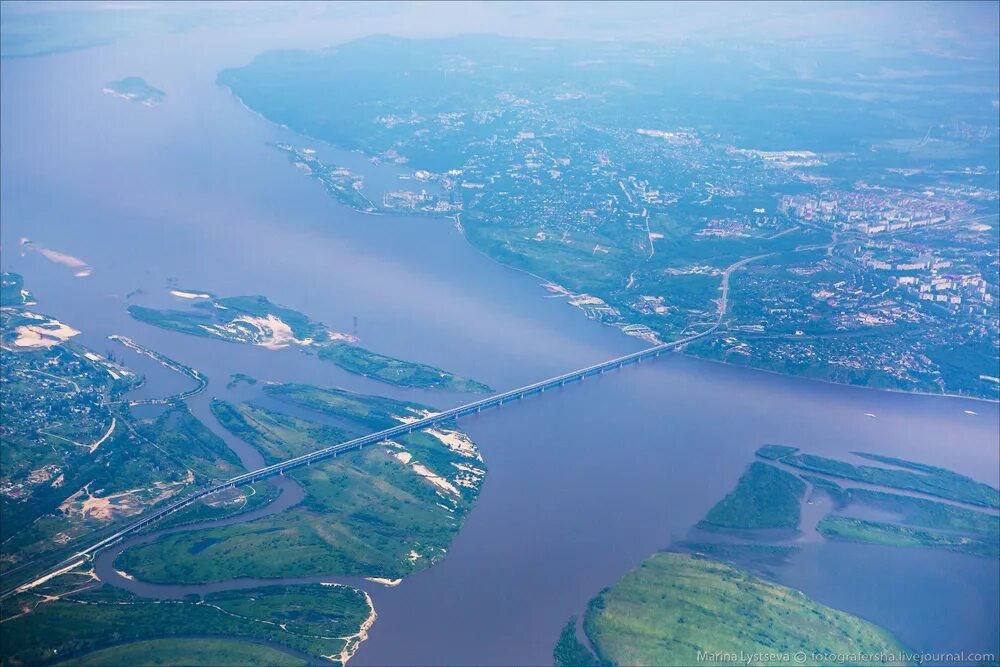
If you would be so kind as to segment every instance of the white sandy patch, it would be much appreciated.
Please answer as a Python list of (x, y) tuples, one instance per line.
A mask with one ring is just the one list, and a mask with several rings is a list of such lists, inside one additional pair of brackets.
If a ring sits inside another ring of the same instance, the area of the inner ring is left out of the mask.
[(462, 464), (453, 462), (451, 465), (463, 472), (478, 476), (485, 475), (485, 471), (480, 469), (469, 466)]
[(426, 479), (432, 484), (437, 487), (459, 496), (461, 495), (460, 491), (450, 482), (435, 473), (422, 464), (418, 463), (412, 463), (411, 467), (417, 474)]
[(370, 613), (366, 619), (359, 628), (358, 632), (345, 638), (345, 645), (339, 656), (322, 656), (331, 660), (339, 660), (342, 665), (346, 665), (348, 661), (352, 658), (360, 644), (368, 638), (368, 633), (376, 620), (377, 616), (372, 600), (367, 592), (362, 591), (370, 608)]
[(569, 302), (570, 304), (575, 306), (590, 305), (606, 305), (605, 301), (599, 298), (583, 293), (584, 294), (575, 295)]
[(552, 293), (563, 296), (572, 296), (572, 293), (567, 289), (557, 284), (549, 282), (541, 283), (541, 285), (544, 289)]
[(83, 260), (74, 256), (42, 247), (37, 247), (38, 252), (51, 261), (68, 267), (76, 270), (74, 274), (77, 277), (84, 277), (89, 276), (92, 272), (92, 268)]
[(186, 292), (184, 291), (171, 289), (169, 292), (173, 296), (186, 299), (206, 299), (211, 298), (211, 295), (203, 293)]
[(393, 454), (395, 458), (405, 465), (409, 463), (412, 459), (412, 453), (405, 451), (398, 451)]
[(338, 341), (342, 341), (347, 342), (353, 344), (358, 343), (360, 339), (358, 337), (348, 334), (334, 331), (330, 330), (328, 334), (331, 340)]
[(374, 577), (365, 577), (366, 580), (371, 582), (376, 583), (389, 587), (393, 587), (397, 586), (401, 583), (402, 579), (394, 579)]
[(18, 592), (23, 592), (40, 585), (52, 579), (72, 570), (86, 561), (86, 559), (81, 559), (61, 569), (43, 576), (30, 582), (24, 584), (17, 589)]
[(481, 456), (476, 446), (466, 434), (460, 431), (428, 428), (426, 432), (440, 441), (453, 451), (467, 457), (474, 458), (481, 461)]
[(13, 344), (18, 347), (51, 347), (62, 343), (70, 338), (79, 334), (81, 332), (51, 318), (45, 324), (35, 325), (22, 325), (15, 328), (15, 332), (18, 336)]
[(273, 314), (269, 314), (265, 317), (243, 316), (234, 319), (225, 325), (200, 325), (203, 330), (223, 338), (257, 345), (270, 349), (282, 349), (292, 345), (310, 345), (314, 342), (311, 338), (297, 339), (289, 325)]
[(301, 342), (295, 337), (290, 326), (272, 314), (268, 314), (267, 318), (246, 316), (233, 320), (233, 322), (245, 322), (258, 327), (261, 331), (263, 338), (256, 344), (271, 349), (280, 349), (286, 347), (290, 344), (311, 344), (311, 338)]
[(397, 415), (392, 418), (404, 424), (409, 424), (434, 415), (435, 413), (429, 410), (421, 410), (413, 408), (408, 409), (416, 415)]
[[(148, 507), (176, 495), (184, 485), (189, 484), (193, 481), (193, 473), (189, 470), (186, 480), (172, 483), (156, 482), (152, 487), (145, 489), (137, 488), (102, 497), (91, 494), (88, 484), (72, 495), (65, 499), (58, 509), (66, 515), (82, 519), (92, 519), (104, 522), (138, 514)], [(78, 502), (81, 507), (74, 507)]]
[(414, 562), (423, 556), (414, 550), (411, 550), (407, 557), (411, 562)]

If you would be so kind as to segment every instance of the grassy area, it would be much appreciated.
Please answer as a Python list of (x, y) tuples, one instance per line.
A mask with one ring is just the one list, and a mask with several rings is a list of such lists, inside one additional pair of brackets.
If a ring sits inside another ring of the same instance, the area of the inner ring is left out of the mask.
[(263, 455), (266, 463), (271, 464), (350, 439), (351, 435), (343, 430), (289, 416), (282, 413), (253, 406), (249, 404), (235, 404), (215, 399), (211, 404), (212, 411), (218, 421), (230, 432), (257, 448)]
[[(807, 454), (796, 454), (782, 457), (781, 462), (804, 470), (885, 487), (913, 491), (979, 506), (994, 508), (1000, 507), (1000, 490), (960, 474), (940, 468), (889, 457), (879, 457), (875, 459), (897, 465), (905, 465), (909, 470), (892, 469), (865, 465), (860, 466), (824, 457)], [(872, 459), (878, 455), (867, 455)]]
[(817, 530), (828, 538), (849, 541), (900, 547), (921, 547), (938, 548), (990, 558), (1000, 557), (1000, 545), (995, 537), (989, 537), (926, 529), (838, 516), (827, 516), (818, 523)]
[[(305, 500), (282, 513), (242, 524), (171, 534), (121, 554), (116, 566), (144, 580), (165, 583), (199, 583), (239, 577), (278, 577), (334, 574), (397, 578), (429, 566), (442, 557), (478, 494), (485, 470), (473, 445), (458, 432), (411, 433), (388, 446), (372, 446), (288, 473), (305, 488)], [(333, 428), (252, 405), (215, 402), (212, 409), (226, 427), (261, 450), (269, 462), (343, 440), (347, 434)], [(377, 419), (389, 407), (383, 399), (373, 399), (366, 419)], [(349, 403), (358, 407), (367, 397), (349, 395)], [(318, 390), (310, 395), (344, 398)], [(404, 413), (402, 405), (391, 412)], [(349, 413), (340, 416), (350, 422)]]
[(58, 663), (62, 667), (145, 667), (183, 665), (195, 667), (223, 667), (256, 666), (295, 667), (308, 665), (307, 661), (271, 647), (243, 641), (220, 639), (199, 638), (195, 639), (161, 639), (140, 641), (103, 649), (83, 656)]
[[(898, 652), (903, 649), (888, 632), (857, 617), (817, 603), (800, 592), (758, 578), (732, 566), (699, 557), (674, 553), (657, 553), (590, 602), (585, 619), (585, 629), (601, 660), (618, 665), (699, 665), (699, 652), (787, 654), (805, 653), (844, 654)], [(753, 664), (782, 664), (780, 659), (764, 660)], [(735, 662), (721, 659), (722, 664)]]
[(805, 484), (795, 476), (771, 465), (754, 461), (738, 481), (736, 488), (712, 508), (697, 526), (703, 529), (752, 529), (797, 528), (800, 520), (800, 501), (806, 488)]
[(347, 371), (399, 386), (446, 389), (451, 391), (484, 393), (492, 390), (489, 386), (466, 378), (459, 377), (441, 369), (426, 365), (402, 360), (379, 354), (345, 342), (334, 341), (323, 345), (319, 351), (319, 358), (331, 361)]
[[(81, 662), (88, 665), (87, 654), (110, 647), (110, 658), (141, 658), (143, 647), (128, 648), (128, 643), (146, 640), (206, 636), (273, 642), (317, 656), (329, 655), (338, 656), (368, 617), (371, 609), (363, 593), (351, 587), (314, 585), (278, 586), (207, 594), (203, 599), (189, 598), (182, 601), (160, 601), (140, 598), (120, 589), (104, 587), (70, 594), (58, 599), (47, 599), (41, 594), (23, 593), (3, 604), (4, 621), (0, 626), (0, 653), (4, 665), (29, 665), (52, 661), (59, 656), (82, 655)], [(219, 642), (212, 646), (203, 646), (201, 655), (218, 661), (209, 664), (237, 663), (247, 650), (246, 644), (239, 644), (237, 654), (226, 653), (235, 642)], [(89, 664), (109, 664), (91, 654)], [(181, 645), (175, 642), (169, 645), (176, 651)]]
[(398, 425), (400, 417), (413, 418), (424, 416), (431, 408), (415, 403), (395, 400), (376, 396), (359, 394), (341, 389), (323, 388), (310, 385), (289, 383), (290, 384), (267, 384), (263, 389), (264, 393), (273, 398), (306, 408), (326, 415), (350, 420), (369, 430), (375, 431)]

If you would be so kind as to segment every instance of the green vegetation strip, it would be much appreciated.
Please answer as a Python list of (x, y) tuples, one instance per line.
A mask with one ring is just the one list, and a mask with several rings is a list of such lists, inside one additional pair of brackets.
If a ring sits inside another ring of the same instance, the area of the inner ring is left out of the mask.
[(979, 556), (993, 558), (1000, 557), (1000, 549), (996, 537), (973, 536), (942, 531), (916, 528), (881, 522), (837, 516), (827, 516), (818, 523), (817, 530), (826, 537), (841, 540), (899, 547), (922, 547), (939, 548)]
[[(351, 587), (316, 585), (280, 586), (212, 593), (199, 600), (163, 601), (140, 598), (120, 589), (106, 587), (75, 593), (53, 601), (44, 601), (34, 594), (22, 594), (5, 602), (3, 610), (4, 621), (0, 626), (2, 664), (13, 666), (38, 664), (62, 656), (82, 655), (127, 642), (175, 637), (210, 636), (273, 642), (312, 655), (338, 657), (369, 616), (371, 609), (363, 593)], [(130, 657), (140, 664), (156, 658), (139, 654)], [(112, 648), (112, 655), (121, 658), (123, 651), (142, 649)], [(225, 658), (216, 654), (219, 664), (237, 659), (238, 655)], [(214, 645), (216, 652), (224, 647)]]

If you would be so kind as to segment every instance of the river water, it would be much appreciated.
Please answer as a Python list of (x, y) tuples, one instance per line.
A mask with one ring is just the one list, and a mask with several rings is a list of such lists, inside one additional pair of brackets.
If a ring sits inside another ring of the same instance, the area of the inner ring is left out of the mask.
[[(340, 28), (282, 25), (187, 32), (41, 58), (2, 61), (2, 164), (0, 168), (3, 269), (21, 272), (39, 301), (38, 309), (84, 331), (77, 340), (100, 351), (113, 350), (147, 375), (146, 396), (175, 392), (178, 381), (167, 371), (105, 339), (117, 332), (207, 374), (210, 387), (190, 402), (192, 410), (254, 466), (256, 453), (221, 430), (206, 407), (212, 397), (246, 398), (255, 388), (224, 389), (230, 373), (243, 372), (262, 380), (307, 382), (420, 401), (442, 408), (462, 403), (464, 396), (388, 387), (290, 350), (270, 351), (171, 334), (130, 320), (124, 296), (138, 289), (137, 303), (166, 305), (168, 284), (227, 295), (260, 293), (343, 332), (355, 329), (368, 349), (440, 366), (503, 390), (641, 348), (641, 343), (593, 322), (541, 289), (533, 278), (499, 266), (471, 248), (448, 220), (362, 215), (343, 208), (265, 143), (280, 141), (319, 148), (246, 110), (214, 81), (219, 69), (244, 63), (262, 49), (285, 45), (320, 46), (350, 35)], [(996, 485), (1000, 476), (997, 404), (833, 386), (669, 355), (653, 363), (632, 367), (463, 420), (490, 468), (480, 498), (443, 562), (390, 589), (366, 582), (380, 617), (351, 664), (550, 664), (553, 644), (568, 616), (581, 613), (590, 598), (653, 552), (683, 538), (709, 507), (730, 489), (761, 443), (786, 443), (828, 456), (866, 450), (938, 464)], [(996, 562), (943, 553), (809, 542), (776, 576), (819, 600), (881, 623), (914, 650), (999, 651), (1000, 586)], [(168, 93), (163, 104), (150, 108), (100, 93), (106, 82), (135, 74)], [(20, 238), (85, 260), (94, 271), (86, 278), (19, 245)], [(111, 580), (145, 594), (180, 595), (190, 588), (157, 589), (113, 577), (106, 558), (101, 571)], [(395, 177), (342, 153), (385, 185)]]

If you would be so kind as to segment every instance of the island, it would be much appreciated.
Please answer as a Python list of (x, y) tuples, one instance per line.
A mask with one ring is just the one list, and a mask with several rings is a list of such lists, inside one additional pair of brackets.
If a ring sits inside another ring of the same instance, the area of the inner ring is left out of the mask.
[[(767, 444), (760, 447), (731, 492), (714, 505), (683, 540), (649, 558), (589, 602), (581, 623), (571, 617), (557, 640), (553, 655), (556, 666), (641, 665), (687, 665), (707, 661), (720, 663), (785, 664), (797, 654), (807, 656), (804, 664), (820, 664), (837, 655), (870, 655), (851, 664), (909, 664), (903, 647), (886, 630), (845, 612), (822, 605), (801, 592), (775, 583), (776, 574), (801, 547), (796, 541), (804, 531), (815, 531), (821, 538), (892, 547), (942, 549), (980, 558), (1000, 559), (1000, 517), (993, 511), (1000, 490), (953, 471), (914, 461), (868, 452), (852, 452), (852, 458), (885, 465), (862, 465), (806, 453), (794, 445)], [(823, 498), (831, 501), (811, 525), (803, 525), (802, 503), (813, 504)], [(860, 517), (875, 511), (879, 520)], [(887, 663), (875, 658), (889, 656)]]
[(210, 294), (172, 290), (173, 295), (192, 302), (188, 310), (171, 310), (155, 309), (133, 304), (127, 310), (133, 318), (161, 328), (185, 334), (274, 349), (294, 348), (332, 362), (345, 370), (390, 384), (409, 387), (441, 389), (450, 391), (484, 393), (492, 390), (489, 386), (428, 365), (407, 361), (376, 353), (359, 346), (354, 336), (330, 330), (324, 325), (295, 310), (272, 303), (264, 296), (217, 297)]
[[(554, 652), (555, 665), (569, 667), (608, 665), (692, 665), (707, 661), (718, 664), (779, 665), (801, 653), (808, 657), (802, 664), (818, 664), (827, 656), (869, 654), (873, 659), (860, 659), (852, 665), (907, 664), (903, 657), (904, 649), (888, 631), (857, 617), (818, 603), (798, 591), (764, 580), (733, 566), (689, 554), (663, 552), (655, 554), (589, 602), (583, 624), (587, 643), (580, 642), (573, 622), (564, 630)], [(881, 663), (880, 655), (899, 656)]]
[(131, 76), (120, 80), (110, 82), (103, 87), (103, 92), (130, 101), (136, 102), (146, 106), (153, 106), (162, 102), (166, 95), (163, 91), (148, 84), (143, 78)]

